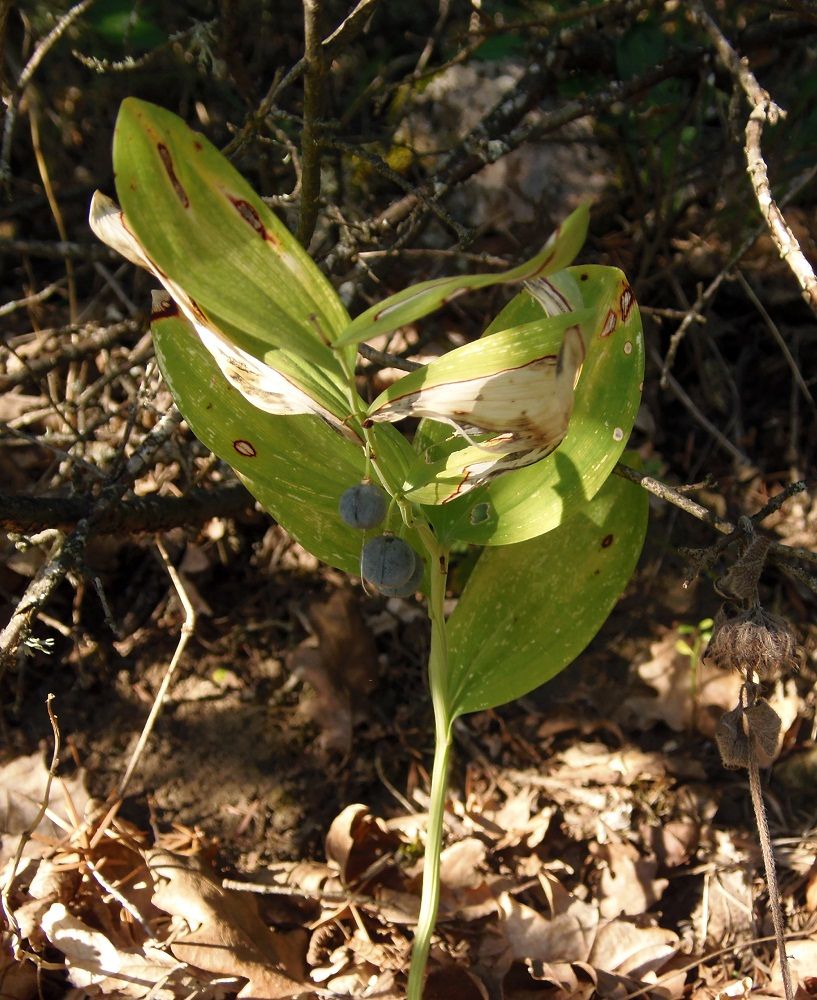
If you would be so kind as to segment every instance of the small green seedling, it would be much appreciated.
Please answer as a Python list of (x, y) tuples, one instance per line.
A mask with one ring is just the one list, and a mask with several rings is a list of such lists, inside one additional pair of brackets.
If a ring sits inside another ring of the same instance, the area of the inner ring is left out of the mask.
[(704, 618), (697, 625), (685, 624), (678, 625), (677, 633), (685, 638), (676, 639), (675, 648), (678, 653), (688, 658), (690, 674), (690, 695), (693, 715), (696, 709), (699, 681), (699, 673), (702, 655), (711, 638), (715, 620), (711, 618)]
[[(408, 1000), (419, 1000), (438, 907), (440, 860), (453, 723), (461, 716), (518, 698), (558, 673), (581, 652), (601, 626), (631, 575), (642, 547), (647, 515), (646, 494), (610, 473), (625, 448), (639, 405), (645, 361), (640, 317), (626, 276), (613, 267), (571, 264), (586, 238), (588, 206), (576, 208), (533, 258), (504, 272), (433, 279), (404, 289), (352, 319), (324, 275), (264, 202), (207, 139), (161, 108), (130, 98), (121, 105), (112, 152), (120, 207), (99, 192), (92, 202), (90, 223), (100, 238), (154, 275), (165, 291), (154, 293), (152, 331), (162, 373), (189, 425), (204, 444), (229, 464), (263, 506), (306, 548), (332, 566), (357, 574), (389, 597), (425, 593), (430, 624), (429, 685), (435, 720), (435, 748), (421, 900), (407, 987)], [(401, 378), (368, 406), (354, 384), (357, 344), (421, 319), (468, 290), (506, 283), (518, 292), (478, 339)], [(471, 544), (482, 550), (451, 615), (444, 613), (450, 553)], [(406, 417), (421, 418), (411, 441), (395, 426)], [(379, 528), (374, 539), (360, 533)]]

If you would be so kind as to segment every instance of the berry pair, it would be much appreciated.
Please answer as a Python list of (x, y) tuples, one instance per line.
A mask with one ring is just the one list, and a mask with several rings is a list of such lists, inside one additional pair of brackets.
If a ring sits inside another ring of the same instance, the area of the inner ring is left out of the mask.
[[(361, 557), (361, 576), (385, 596), (410, 596), (418, 589), (423, 579), (424, 567), (423, 561), (405, 541), (391, 534), (384, 534), (369, 540), (364, 544)], [(339, 511), (342, 520), (349, 526), (363, 530), (374, 528), (384, 520), (387, 512), (387, 498), (382, 490), (370, 483), (364, 482), (348, 488), (340, 498)]]

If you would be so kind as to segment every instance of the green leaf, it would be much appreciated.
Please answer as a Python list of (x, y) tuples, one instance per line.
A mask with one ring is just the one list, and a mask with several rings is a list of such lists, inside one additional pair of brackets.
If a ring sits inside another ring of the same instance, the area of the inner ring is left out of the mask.
[(552, 274), (565, 268), (575, 257), (585, 240), (589, 218), (589, 206), (585, 203), (575, 210), (560, 226), (537, 255), (519, 266), (504, 272), (434, 279), (413, 285), (380, 302), (357, 317), (337, 341), (340, 345), (355, 344), (392, 331), (431, 313), (467, 291), (502, 283), (517, 283)]
[[(505, 474), (462, 497), (425, 510), (442, 542), (466, 541), (486, 545), (503, 545), (535, 537), (568, 520), (584, 499), (593, 497), (608, 477), (625, 448), (640, 404), (644, 365), (644, 349), (641, 321), (631, 290), (621, 270), (599, 265), (582, 265), (566, 269), (580, 287), (583, 307), (592, 311), (592, 321), (582, 323), (586, 346), (586, 357), (577, 386), (567, 434), (554, 455), (528, 467)], [(517, 296), (488, 328), (485, 336), (541, 318), (542, 308), (527, 291)], [(474, 517), (474, 509), (488, 505), (485, 517)], [(567, 464), (555, 461), (560, 454), (568, 459)]]
[[(89, 223), (98, 237), (137, 266), (144, 267), (161, 282), (230, 381), (251, 401), (262, 409), (279, 414), (313, 412), (320, 415), (346, 436), (360, 438), (356, 423), (351, 417), (351, 410), (362, 411), (363, 403), (349, 385), (339, 385), (337, 372), (281, 348), (272, 348), (222, 319), (217, 323), (205, 313), (184, 288), (157, 265), (130, 229), (122, 211), (113, 201), (97, 190), (92, 200)], [(335, 366), (336, 358), (329, 353), (330, 365)], [(180, 239), (188, 238), (183, 232)]]
[[(160, 314), (154, 317), (152, 331), (160, 368), (179, 407), (196, 436), (219, 457), (232, 466), (251, 493), (298, 542), (324, 562), (357, 575), (364, 534), (344, 524), (338, 514), (339, 497), (347, 487), (361, 481), (366, 471), (363, 449), (347, 441), (314, 415), (279, 416), (266, 413), (254, 406), (224, 378), (213, 356), (208, 352), (190, 324), (179, 315)], [(398, 482), (413, 454), (404, 439), (390, 426), (374, 428), (378, 466)], [(382, 529), (404, 530), (396, 511)], [(405, 540), (420, 550), (420, 541), (409, 531)]]
[[(580, 654), (604, 622), (631, 577), (643, 545), (648, 509), (646, 492), (613, 475), (593, 499), (582, 502), (569, 521), (553, 531), (525, 543), (484, 550), (447, 625), (450, 667), (447, 706), (449, 719), (517, 699), (554, 676)], [(564, 481), (577, 479), (578, 471), (560, 450), (552, 457)]]
[(219, 329), (231, 328), (274, 348), (283, 348), (332, 372), (340, 384), (344, 382), (341, 368), (330, 347), (350, 320), (332, 287), (294, 237), (226, 159), (204, 136), (189, 129), (179, 117), (164, 109), (134, 98), (122, 102), (115, 130), (113, 155), (117, 190), (127, 226), (160, 272), (181, 287)]
[[(578, 324), (583, 315), (579, 312), (545, 318), (510, 329), (457, 349), (392, 384), (369, 408), (370, 421), (397, 420), (407, 416), (428, 416), (458, 428), (455, 438), (443, 442), (441, 458), (436, 441), (422, 450), (403, 487), (408, 500), (421, 503), (441, 503), (471, 489), (475, 484), (508, 470), (532, 464), (551, 452), (564, 437), (572, 408), (574, 384), (584, 358), (583, 339)], [(476, 443), (472, 436), (482, 432), (491, 437)]]

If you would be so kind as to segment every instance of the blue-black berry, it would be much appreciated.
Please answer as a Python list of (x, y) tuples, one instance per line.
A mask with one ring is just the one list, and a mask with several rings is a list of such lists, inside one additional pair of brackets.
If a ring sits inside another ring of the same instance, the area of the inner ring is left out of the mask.
[(378, 487), (370, 483), (364, 482), (348, 488), (342, 495), (339, 502), (339, 513), (342, 520), (349, 526), (364, 530), (375, 527), (384, 520), (387, 510), (387, 499), (385, 493)]
[(412, 548), (404, 541), (392, 535), (383, 535), (369, 540), (363, 547), (361, 558), (361, 574), (366, 580), (379, 589), (384, 587), (401, 588), (409, 582), (416, 570), (417, 558)]

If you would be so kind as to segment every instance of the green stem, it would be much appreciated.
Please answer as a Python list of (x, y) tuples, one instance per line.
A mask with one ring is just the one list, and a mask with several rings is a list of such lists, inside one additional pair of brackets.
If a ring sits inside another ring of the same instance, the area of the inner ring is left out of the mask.
[(428, 669), (429, 682), (435, 719), (435, 749), (431, 784), (429, 817), (426, 841), (420, 908), (413, 946), (407, 990), (407, 1000), (422, 1000), (424, 976), (439, 905), (440, 887), (440, 862), (451, 745), (451, 720), (449, 716), (447, 691), (448, 673), (448, 659), (447, 638), (443, 605), (447, 580), (447, 552), (437, 542), (428, 526), (418, 521), (417, 528), (426, 545), (431, 567), (428, 612), (431, 624), (431, 640)]

